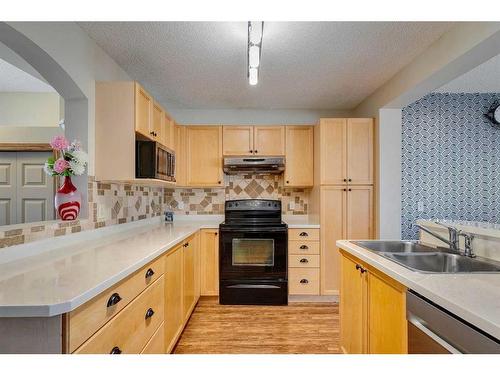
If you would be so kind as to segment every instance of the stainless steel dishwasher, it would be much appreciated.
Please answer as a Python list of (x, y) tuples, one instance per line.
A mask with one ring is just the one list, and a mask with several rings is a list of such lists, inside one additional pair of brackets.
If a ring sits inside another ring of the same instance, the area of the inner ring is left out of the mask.
[(418, 294), (412, 291), (408, 291), (406, 297), (408, 329), (408, 353), (413, 354), (463, 354), (467, 353), (484, 354), (500, 354), (500, 340), (497, 339), (485, 333)]

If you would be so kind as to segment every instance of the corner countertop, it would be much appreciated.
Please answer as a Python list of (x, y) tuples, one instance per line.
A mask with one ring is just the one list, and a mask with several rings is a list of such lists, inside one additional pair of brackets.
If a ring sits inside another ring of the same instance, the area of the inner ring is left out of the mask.
[[(0, 317), (49, 317), (72, 311), (150, 262), (201, 229), (208, 228), (217, 228), (224, 219), (219, 216), (209, 217), (176, 219), (174, 223), (167, 224), (158, 218), (103, 228), (11, 247), (0, 251)], [(24, 252), (25, 256), (18, 256)]]
[(500, 274), (431, 274), (415, 272), (346, 240), (337, 241), (337, 246), (370, 265), (378, 269), (407, 287), (413, 290), (468, 322), (500, 340)]
[(283, 215), (282, 220), (287, 224), (290, 229), (320, 229), (319, 219), (306, 215)]

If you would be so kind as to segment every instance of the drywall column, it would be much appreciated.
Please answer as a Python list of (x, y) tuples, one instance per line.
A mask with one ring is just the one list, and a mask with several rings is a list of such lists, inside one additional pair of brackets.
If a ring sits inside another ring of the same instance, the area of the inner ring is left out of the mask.
[(379, 109), (379, 129), (378, 146), (379, 153), (378, 157), (379, 163), (379, 184), (378, 188), (379, 202), (378, 216), (379, 224), (379, 239), (400, 239), (401, 235), (401, 154), (402, 122), (402, 113), (401, 109)]

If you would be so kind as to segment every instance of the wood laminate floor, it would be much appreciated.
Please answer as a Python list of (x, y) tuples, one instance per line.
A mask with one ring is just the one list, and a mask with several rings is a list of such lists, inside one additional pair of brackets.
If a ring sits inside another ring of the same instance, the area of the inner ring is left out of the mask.
[(287, 306), (237, 306), (219, 305), (217, 297), (202, 297), (194, 311), (174, 351), (177, 354), (205, 354), (209, 353), (228, 354), (260, 353), (265, 354), (307, 354), (340, 353), (339, 338), (340, 337), (338, 303), (292, 303)]

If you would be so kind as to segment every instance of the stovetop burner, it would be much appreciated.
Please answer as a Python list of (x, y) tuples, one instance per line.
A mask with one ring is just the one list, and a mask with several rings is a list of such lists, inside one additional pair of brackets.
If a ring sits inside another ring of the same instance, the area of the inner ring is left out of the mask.
[(285, 226), (281, 219), (281, 201), (277, 200), (257, 199), (249, 199), (247, 200), (229, 200), (225, 202), (225, 221), (222, 226)]

